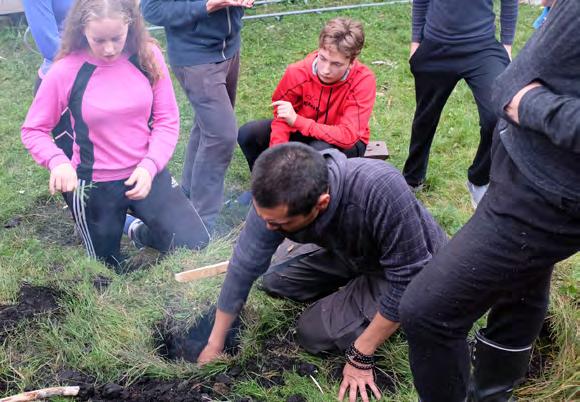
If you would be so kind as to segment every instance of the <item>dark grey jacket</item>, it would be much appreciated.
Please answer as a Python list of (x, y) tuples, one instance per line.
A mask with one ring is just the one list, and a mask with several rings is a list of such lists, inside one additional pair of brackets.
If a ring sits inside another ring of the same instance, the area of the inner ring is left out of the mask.
[[(471, 43), (495, 38), (495, 15), (493, 9), (493, 0), (414, 0), (412, 16), (412, 41), (421, 42), (423, 37), (439, 43), (454, 44)], [(518, 12), (518, 0), (501, 0), (501, 44), (512, 44), (514, 38)]]
[[(314, 243), (335, 253), (360, 273), (382, 271), (386, 279), (392, 284), (391, 291), (383, 297), (379, 310), (383, 316), (398, 323), (398, 309), (399, 301), (407, 285), (447, 240), (447, 236), (425, 208), (410, 191), (400, 172), (389, 164), (381, 161), (357, 158), (347, 159), (340, 151), (330, 150), (322, 152), (328, 163), (331, 200), (328, 209), (306, 228), (287, 237), (299, 243)], [(253, 282), (268, 269), (272, 256), (284, 237), (281, 233), (268, 230), (264, 222), (252, 207), (236, 245), (218, 303), (219, 308), (228, 313), (237, 314), (245, 302)]]
[(522, 174), (542, 189), (572, 200), (580, 201), (580, 0), (558, 0), (542, 27), (535, 33), (518, 56), (496, 80), (493, 90), (493, 101), (500, 116), (509, 120), (504, 109), (518, 91), (533, 81), (539, 81), (544, 87), (531, 90), (521, 100), (518, 111), (519, 124), (504, 124), (505, 128), (500, 127), (501, 138), (510, 156)]
[(145, 19), (152, 24), (165, 27), (170, 64), (174, 66), (185, 66), (214, 63), (230, 59), (239, 51), (241, 42), (240, 33), (242, 26), (242, 19), (244, 12), (242, 7), (228, 7), (208, 14), (206, 7), (207, 0), (141, 0), (141, 9)]

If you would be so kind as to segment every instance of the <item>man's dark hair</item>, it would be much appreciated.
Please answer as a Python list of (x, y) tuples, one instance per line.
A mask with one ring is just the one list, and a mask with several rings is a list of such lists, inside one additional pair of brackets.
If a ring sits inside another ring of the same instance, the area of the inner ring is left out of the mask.
[(253, 168), (251, 186), (252, 194), (257, 204), (263, 208), (273, 208), (283, 205), (288, 205), (288, 216), (304, 215), (309, 213), (315, 206), (320, 196), (328, 190), (328, 170), (324, 159), (321, 154), (309, 146), (299, 143), (285, 143), (270, 148), (260, 155)]

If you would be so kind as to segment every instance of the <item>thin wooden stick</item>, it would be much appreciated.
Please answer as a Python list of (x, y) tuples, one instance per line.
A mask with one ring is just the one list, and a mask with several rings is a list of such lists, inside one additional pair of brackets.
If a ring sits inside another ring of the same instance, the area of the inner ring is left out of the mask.
[(175, 280), (179, 282), (187, 282), (196, 280), (204, 278), (212, 277), (226, 272), (230, 261), (224, 261), (222, 262), (202, 267), (185, 271), (175, 274)]
[(66, 387), (54, 387), (31, 391), (8, 397), (0, 399), (0, 402), (24, 402), (35, 401), (40, 399), (44, 399), (56, 396), (77, 396), (81, 388), (77, 386), (68, 386)]

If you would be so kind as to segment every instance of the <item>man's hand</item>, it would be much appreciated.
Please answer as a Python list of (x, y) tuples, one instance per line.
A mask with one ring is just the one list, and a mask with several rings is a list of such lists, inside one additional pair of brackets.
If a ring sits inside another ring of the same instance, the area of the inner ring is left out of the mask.
[(198, 366), (202, 366), (220, 357), (223, 350), (223, 346), (217, 345), (209, 342), (204, 348), (198, 357), (197, 362)]
[(419, 48), (420, 44), (419, 42), (411, 42), (410, 47), (410, 52), (409, 59), (413, 56), (417, 49)]
[(228, 331), (231, 327), (236, 317), (236, 315), (223, 312), (223, 311), (218, 308), (216, 312), (216, 318), (211, 332), (207, 344), (200, 354), (197, 362), (200, 366), (216, 359), (220, 356), (223, 350)]
[(142, 167), (137, 167), (130, 176), (124, 183), (127, 186), (133, 186), (133, 188), (125, 193), (128, 198), (132, 200), (140, 200), (146, 198), (149, 193), (151, 189), (152, 183), (152, 178), (148, 170)]
[(254, 0), (208, 0), (206, 4), (207, 13), (211, 13), (230, 6), (249, 8), (253, 7)]
[(276, 101), (271, 104), (272, 107), (277, 107), (277, 117), (285, 120), (289, 126), (293, 127), (297, 117), (297, 115), (293, 107), (292, 103), (285, 101)]
[(512, 45), (503, 44), (503, 45), (505, 49), (508, 54), (510, 61), (512, 60)]
[(377, 400), (381, 399), (381, 394), (374, 381), (374, 376), (373, 369), (365, 370), (361, 370), (354, 367), (347, 363), (346, 363), (343, 370), (343, 379), (340, 388), (338, 398), (339, 401), (343, 401), (347, 389), (349, 389), (349, 402), (356, 402), (358, 393), (360, 393), (363, 402), (368, 402), (369, 400), (366, 388), (367, 384), (369, 386)]
[(69, 192), (74, 190), (77, 186), (77, 175), (75, 170), (70, 163), (63, 163), (56, 166), (52, 169), (50, 173), (49, 186), (49, 190), (52, 196), (58, 191), (63, 192)]
[(537, 82), (532, 82), (517, 92), (510, 102), (505, 108), (506, 113), (508, 117), (516, 123), (519, 124), (519, 114), (518, 112), (520, 103), (525, 94), (534, 88), (543, 86)]

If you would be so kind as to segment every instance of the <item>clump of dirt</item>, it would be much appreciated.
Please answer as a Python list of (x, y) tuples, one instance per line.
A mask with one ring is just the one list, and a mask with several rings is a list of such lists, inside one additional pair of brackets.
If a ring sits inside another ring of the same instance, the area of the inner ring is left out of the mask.
[(18, 299), (18, 303), (13, 305), (0, 305), (0, 342), (3, 341), (9, 331), (13, 329), (21, 320), (28, 319), (40, 314), (46, 314), (55, 312), (59, 307), (58, 300), (61, 296), (61, 293), (52, 288), (35, 286), (25, 283), (21, 286)]
[(112, 279), (101, 275), (98, 275), (93, 278), (93, 286), (97, 291), (98, 293), (102, 293), (109, 287), (112, 282)]
[(16, 216), (9, 219), (4, 223), (3, 227), (6, 229), (10, 229), (14, 228), (18, 226), (22, 223), (22, 217), (20, 216)]

